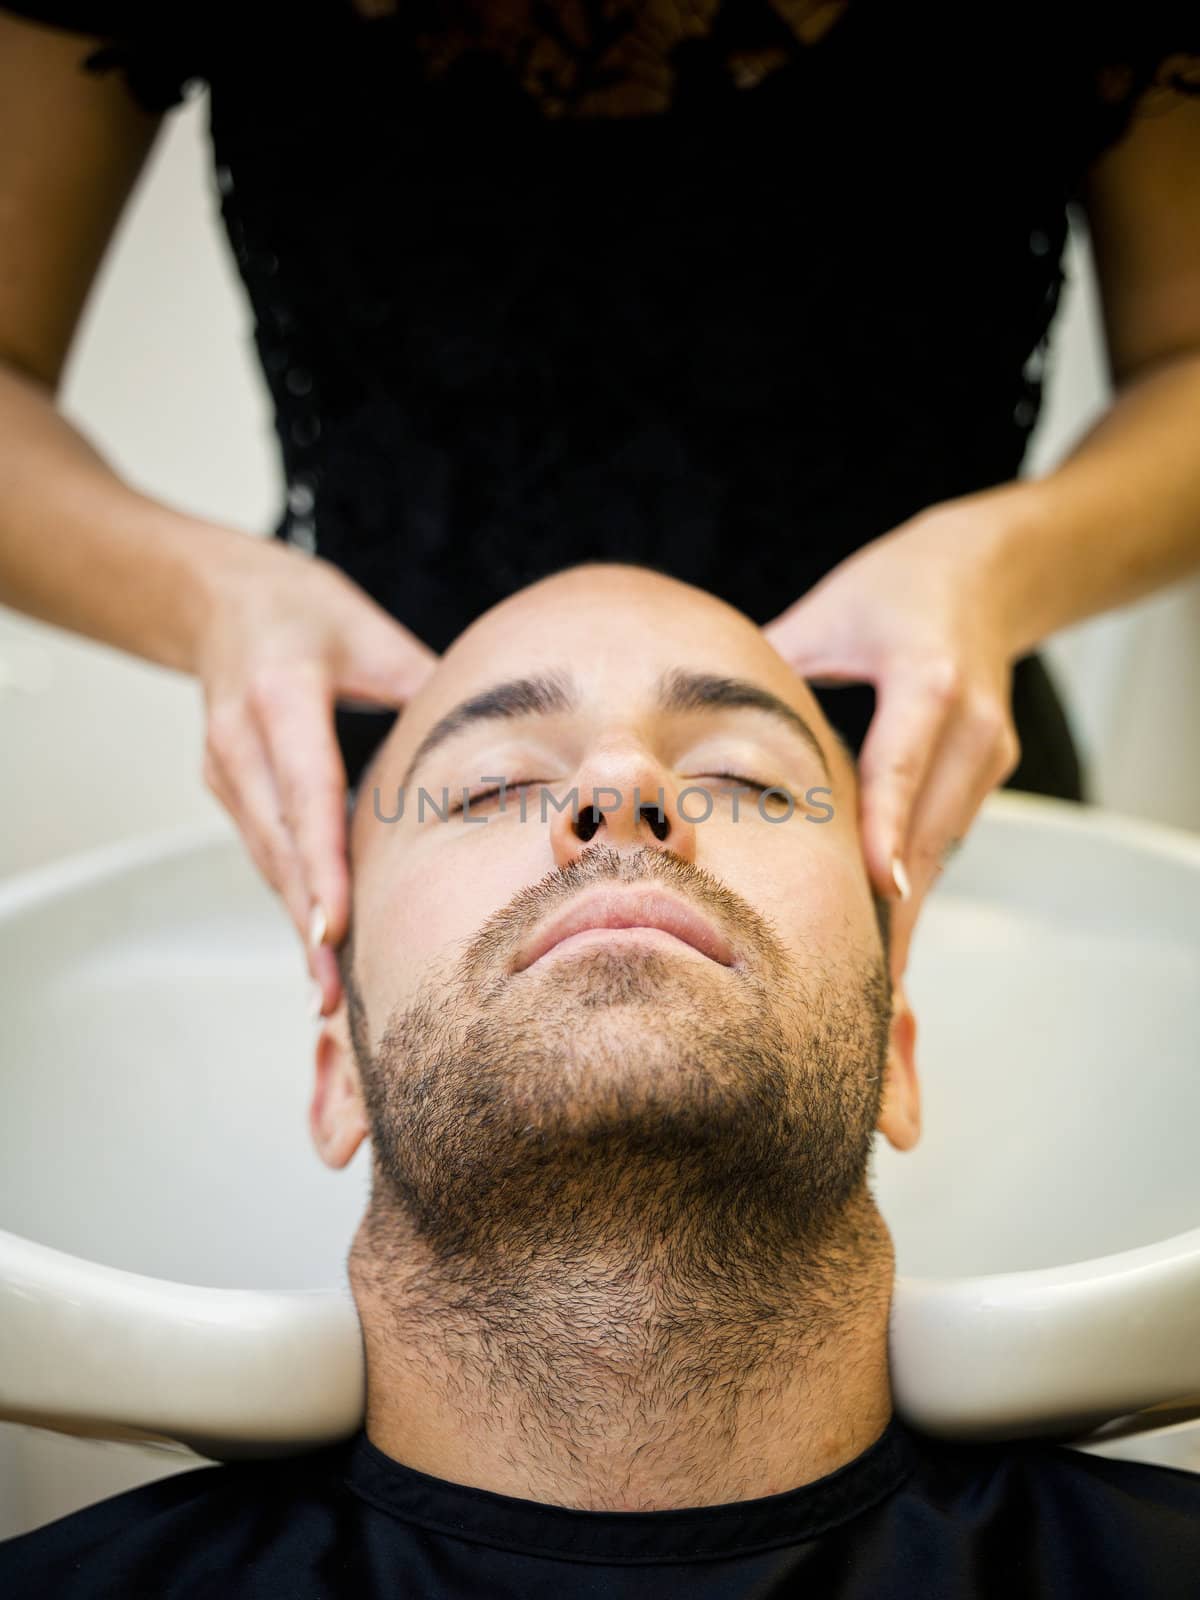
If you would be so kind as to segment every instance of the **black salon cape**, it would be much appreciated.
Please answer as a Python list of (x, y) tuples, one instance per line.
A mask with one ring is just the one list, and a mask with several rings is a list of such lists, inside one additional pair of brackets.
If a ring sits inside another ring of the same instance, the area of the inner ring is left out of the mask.
[(1050, 1442), (952, 1443), (917, 1432), (894, 1414), (883, 1434), (853, 1461), (812, 1483), (775, 1495), (702, 1508), (645, 1512), (592, 1512), (552, 1506), (440, 1480), (391, 1460), (360, 1431), (347, 1442), (278, 1461), (204, 1466), (127, 1491), (0, 1544), (0, 1595), (6, 1600), (73, 1600), (103, 1596), (121, 1600), (402, 1598), (408, 1600), (801, 1600), (1068, 1600), (1195, 1600), (1200, 1593), (1200, 1473), (1085, 1454)]

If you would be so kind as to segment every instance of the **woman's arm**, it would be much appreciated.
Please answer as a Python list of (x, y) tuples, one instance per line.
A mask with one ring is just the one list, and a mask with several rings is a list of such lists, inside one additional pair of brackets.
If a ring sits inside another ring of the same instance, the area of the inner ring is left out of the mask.
[(198, 627), (209, 603), (208, 582), (223, 554), (231, 557), (253, 538), (170, 509), (125, 484), (55, 407), (57, 388), (83, 305), (120, 213), (162, 121), (139, 108), (118, 75), (99, 77), (81, 71), (79, 63), (95, 42), (0, 13), (0, 603), (170, 667), (190, 669)]
[(142, 111), (117, 76), (98, 79), (79, 70), (89, 46), (82, 38), (0, 14), (0, 603), (201, 679), (207, 707), (204, 780), (232, 815), (263, 875), (287, 903), (326, 1011), (338, 1004), (340, 980), (335, 950), (348, 928), (349, 881), (345, 834), (345, 769), (336, 739), (333, 709), (339, 695), (401, 707), (437, 663), (429, 649), (326, 559), (175, 511), (126, 485), (55, 408), (62, 367), (100, 259), (161, 120)]
[(1111, 406), (1056, 470), (1032, 483), (989, 491), (997, 500), (991, 567), (1019, 656), (1062, 627), (1143, 596), (1200, 568), (1200, 97), (1153, 91), (1135, 114), (1128, 135), (1094, 163), (1083, 191), (1101, 292), (1109, 365), (1117, 393)]

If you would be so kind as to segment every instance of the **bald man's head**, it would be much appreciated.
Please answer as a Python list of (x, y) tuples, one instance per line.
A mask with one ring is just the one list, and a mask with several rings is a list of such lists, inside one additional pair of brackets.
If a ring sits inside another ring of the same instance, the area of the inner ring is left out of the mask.
[(874, 1132), (907, 1149), (920, 1130), (911, 1012), (889, 975), (882, 920), (860, 850), (854, 764), (806, 686), (742, 613), (688, 584), (628, 565), (591, 563), (559, 572), (495, 606), (460, 636), (408, 706), (369, 768), (352, 824), (354, 939), (344, 965), (345, 1001), (321, 1029), (311, 1127), (324, 1160), (342, 1166), (364, 1138), (372, 1143), (373, 1195), (350, 1258), (356, 1293), (382, 1292), (415, 1250), (429, 1272), (490, 1309), (514, 1294), (513, 1265), (554, 1276), (569, 1262), (619, 1249), (638, 1266), (668, 1260), (685, 1305), (713, 1274), (766, 1285), (791, 1261), (780, 1303), (797, 1304), (794, 1272), (871, 1248), (886, 1236), (866, 1188)]

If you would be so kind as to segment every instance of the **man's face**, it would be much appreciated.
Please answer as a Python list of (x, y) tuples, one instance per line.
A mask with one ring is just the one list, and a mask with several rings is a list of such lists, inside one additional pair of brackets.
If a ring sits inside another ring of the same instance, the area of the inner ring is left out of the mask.
[[(325, 1159), (338, 1166), (370, 1135), (376, 1163), (375, 1199), (396, 1208), (443, 1260), (545, 1243), (556, 1229), (596, 1225), (673, 1232), (668, 1213), (699, 1243), (701, 1210), (713, 1224), (733, 1203), (762, 1236), (823, 1238), (862, 1184), (875, 1126), (904, 1148), (917, 1138), (911, 1015), (895, 1012), (876, 912), (859, 844), (854, 769), (806, 687), (745, 616), (699, 590), (638, 568), (591, 566), (553, 576), (496, 606), (457, 640), (399, 720), (361, 788), (351, 831), (354, 940), (348, 999), (321, 1041), (312, 1127)], [(504, 684), (512, 716), (466, 717), (430, 747), (427, 737), (453, 709)], [(542, 950), (564, 922), (671, 920), (675, 930), (591, 927)], [(733, 680), (771, 695), (809, 726), (744, 701)], [(789, 791), (796, 804), (745, 789), (735, 801), (724, 774)], [(499, 785), (510, 789), (443, 817), (438, 812)], [(419, 816), (418, 787), (434, 799)]]

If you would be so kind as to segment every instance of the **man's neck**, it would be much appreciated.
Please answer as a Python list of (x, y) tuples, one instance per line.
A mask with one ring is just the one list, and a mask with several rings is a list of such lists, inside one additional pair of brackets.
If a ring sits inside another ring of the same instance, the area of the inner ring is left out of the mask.
[(887, 1340), (895, 1257), (886, 1227), (871, 1204), (856, 1210), (845, 1238), (819, 1263), (789, 1268), (774, 1285), (728, 1283), (728, 1295), (703, 1304), (647, 1262), (577, 1260), (510, 1280), (487, 1302), (437, 1278), (408, 1239), (405, 1251), (372, 1249), (362, 1228), (351, 1253), (351, 1278), (363, 1328), (367, 1365), (366, 1436), (385, 1455), (433, 1477), (542, 1503), (598, 1511), (650, 1511), (721, 1504), (785, 1492), (824, 1477), (863, 1453), (881, 1434), (892, 1416)]

